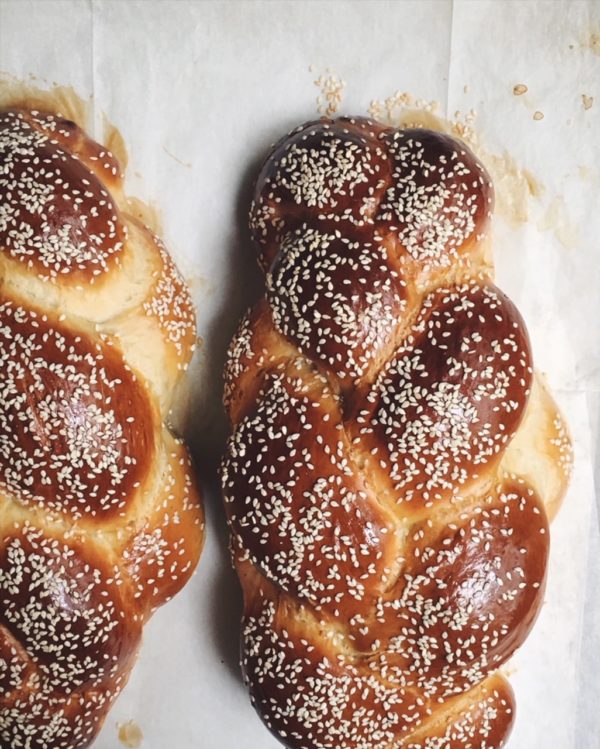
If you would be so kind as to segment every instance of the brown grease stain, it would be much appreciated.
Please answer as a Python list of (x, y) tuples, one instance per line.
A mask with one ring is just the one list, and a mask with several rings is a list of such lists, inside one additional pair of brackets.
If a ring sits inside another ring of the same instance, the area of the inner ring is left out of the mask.
[(122, 172), (125, 172), (128, 162), (128, 154), (124, 139), (117, 127), (103, 114), (102, 116), (103, 122), (103, 142), (106, 146), (116, 157), (120, 161)]
[(582, 103), (585, 110), (588, 110), (592, 108), (594, 102), (594, 98), (593, 96), (589, 96), (585, 94), (582, 94)]
[(581, 40), (580, 45), (583, 49), (589, 49), (594, 55), (600, 56), (600, 29), (594, 29), (589, 30), (584, 36)]
[(589, 181), (591, 176), (590, 169), (588, 165), (578, 165), (578, 171), (580, 179), (585, 182)]
[(89, 126), (93, 113), (93, 107), (91, 97), (86, 100), (78, 95), (72, 87), (55, 85), (47, 89), (43, 88), (32, 81), (39, 81), (37, 77), (31, 76), (29, 81), (22, 80), (0, 71), (0, 108), (19, 108), (36, 109), (60, 115), (75, 122), (85, 130), (89, 130)]
[(557, 195), (549, 204), (544, 214), (536, 223), (537, 228), (542, 231), (551, 231), (565, 249), (574, 249), (579, 243), (579, 229), (571, 219), (568, 214), (564, 198), (562, 195)]
[(118, 737), (121, 744), (128, 749), (138, 749), (142, 745), (143, 735), (139, 726), (132, 720), (125, 723), (117, 725), (118, 731)]
[(215, 292), (215, 286), (209, 282), (205, 276), (199, 274), (185, 275), (185, 282), (192, 293), (196, 291), (202, 291), (204, 296), (209, 296)]

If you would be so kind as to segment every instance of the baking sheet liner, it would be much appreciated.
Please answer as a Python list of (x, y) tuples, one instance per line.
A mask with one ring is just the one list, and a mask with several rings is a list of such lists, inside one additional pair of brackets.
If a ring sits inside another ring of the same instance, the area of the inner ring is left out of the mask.
[(127, 191), (155, 205), (167, 244), (190, 283), (197, 306), (201, 348), (191, 368), (185, 430), (204, 480), (208, 525), (207, 545), (196, 576), (181, 595), (157, 613), (146, 628), (141, 656), (129, 683), (106, 722), (96, 749), (114, 749), (124, 743), (147, 748), (274, 749), (277, 745), (251, 709), (238, 669), (240, 593), (227, 559), (226, 535), (215, 470), (226, 427), (220, 404), (221, 372), (225, 348), (242, 312), (260, 294), (260, 279), (245, 226), (252, 178), (269, 144), (290, 128), (315, 115), (329, 104), (344, 113), (391, 115), (413, 98), (437, 103), (437, 113), (476, 131), (482, 155), (494, 174), (501, 199), (494, 226), (497, 282), (515, 301), (528, 324), (537, 367), (545, 373), (575, 436), (576, 466), (571, 488), (552, 530), (552, 553), (546, 601), (533, 634), (508, 667), (518, 698), (518, 718), (509, 749), (595, 749), (600, 735), (600, 544), (593, 472), (599, 474), (600, 340), (600, 210), (600, 4), (589, 2), (313, 2), (30, 2), (0, 1), (0, 71), (45, 86), (58, 82), (91, 99), (92, 132), (101, 139), (106, 117), (118, 126), (129, 152)]

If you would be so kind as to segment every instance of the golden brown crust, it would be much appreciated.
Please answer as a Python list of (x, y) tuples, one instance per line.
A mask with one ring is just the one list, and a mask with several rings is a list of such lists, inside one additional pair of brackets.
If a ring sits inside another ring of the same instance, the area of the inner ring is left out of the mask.
[(428, 130), (394, 130), (363, 120), (338, 119), (306, 124), (278, 143), (259, 172), (250, 225), (267, 275), (266, 296), (245, 318), (231, 346), (226, 369), (225, 403), (234, 428), (223, 464), (223, 486), (234, 557), (244, 591), (243, 666), (253, 701), (268, 726), (287, 747), (300, 749), (500, 749), (513, 723), (514, 705), (511, 689), (496, 671), (525, 639), (542, 604), (549, 544), (547, 512), (566, 485), (566, 469), (548, 483), (539, 478), (551, 454), (569, 458), (569, 439), (546, 398), (543, 419), (530, 414), (542, 403), (537, 386), (530, 402), (533, 373), (528, 333), (516, 308), (491, 281), (487, 229), (494, 193), (485, 169), (463, 143)]
[(151, 513), (145, 513), (135, 531), (128, 536), (126, 544), (121, 552), (127, 570), (135, 587), (134, 598), (147, 617), (176, 594), (183, 586), (189, 577), (201, 552), (203, 540), (203, 517), (199, 489), (196, 483), (189, 456), (182, 442), (175, 439), (165, 430), (164, 439), (166, 448), (165, 467), (160, 479), (160, 487), (154, 499)]
[(0, 360), (3, 371), (3, 396), (0, 400), (0, 485), (25, 505), (36, 504), (55, 513), (64, 513), (75, 519), (86, 517), (104, 521), (116, 515), (124, 515), (155, 458), (155, 412), (144, 386), (127, 365), (121, 351), (80, 331), (70, 329), (66, 323), (33, 307), (24, 300), (9, 299), (0, 293)]
[(4, 251), (36, 271), (41, 277), (54, 278), (61, 276), (63, 283), (87, 281), (92, 282), (116, 264), (123, 250), (126, 231), (119, 218), (117, 207), (105, 185), (119, 176), (118, 164), (112, 155), (87, 138), (76, 124), (45, 113), (10, 110), (0, 114), (0, 150), (3, 167), (0, 195), (3, 212), (0, 228), (0, 245)]
[(427, 271), (449, 267), (482, 238), (493, 206), (493, 188), (485, 169), (466, 146), (446, 134), (420, 129), (395, 130), (361, 118), (322, 119), (300, 127), (275, 146), (259, 173), (250, 219), (253, 237), (259, 246), (261, 263), (267, 269), (280, 251), (282, 241), (300, 226), (362, 240), (380, 242), (392, 237), (396, 254), (410, 264), (414, 263)]
[(127, 213), (119, 164), (112, 154), (89, 138), (76, 124), (50, 113), (14, 110), (0, 112), (0, 357), (3, 373), (0, 385), (0, 745), (36, 749), (84, 749), (93, 741), (109, 708), (127, 680), (139, 645), (144, 621), (187, 582), (200, 556), (203, 537), (203, 514), (187, 450), (165, 427), (177, 383), (190, 360), (195, 342), (195, 317), (189, 292), (161, 241)]
[(408, 739), (401, 743), (397, 749), (464, 749), (465, 746), (480, 749), (492, 749), (503, 746), (510, 734), (514, 722), (515, 712), (514, 695), (508, 682), (499, 674), (494, 674), (476, 687), (448, 701)]
[(366, 471), (377, 472), (380, 484), (389, 483), (389, 490), (398, 503), (409, 502), (416, 510), (463, 491), (489, 466), (495, 464), (520, 424), (528, 397), (532, 374), (529, 341), (521, 317), (508, 298), (493, 285), (472, 282), (455, 287), (439, 288), (424, 298), (418, 315), (403, 341), (381, 369), (374, 382), (356, 390), (348, 398), (346, 411), (356, 448), (364, 454)]
[(571, 478), (574, 457), (572, 443), (568, 427), (542, 376), (538, 372), (533, 379), (531, 396), (520, 427), (504, 454), (501, 463), (502, 473), (520, 475), (532, 486), (543, 500), (548, 517), (551, 522), (559, 511)]

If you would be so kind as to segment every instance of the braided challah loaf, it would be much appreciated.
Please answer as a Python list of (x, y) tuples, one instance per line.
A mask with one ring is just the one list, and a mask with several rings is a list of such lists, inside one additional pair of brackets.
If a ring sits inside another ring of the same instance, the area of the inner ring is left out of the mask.
[(177, 384), (190, 360), (195, 342), (195, 316), (189, 292), (160, 240), (128, 211), (119, 164), (111, 153), (89, 139), (75, 123), (52, 114), (19, 109), (0, 111), (0, 350), (2, 373), (0, 380), (0, 746), (4, 749), (73, 749), (90, 745), (112, 702), (127, 680), (140, 640), (142, 627), (152, 612), (180, 589), (195, 568), (203, 541), (203, 515), (186, 448), (165, 426)]
[(539, 612), (544, 588), (549, 539), (546, 507), (553, 515), (565, 490), (570, 467), (571, 443), (550, 395), (532, 369), (530, 345), (522, 319), (511, 301), (493, 284), (487, 228), (493, 205), (493, 188), (483, 166), (463, 143), (443, 133), (420, 129), (394, 130), (360, 118), (308, 122), (276, 145), (261, 169), (251, 212), (251, 227), (266, 274), (266, 297), (246, 316), (231, 346), (226, 371), (226, 404), (234, 429), (223, 464), (223, 486), (234, 557), (244, 591), (243, 666), (254, 704), (271, 730), (286, 746), (301, 749), (486, 749), (503, 746), (515, 717), (512, 690), (497, 670), (523, 641)]

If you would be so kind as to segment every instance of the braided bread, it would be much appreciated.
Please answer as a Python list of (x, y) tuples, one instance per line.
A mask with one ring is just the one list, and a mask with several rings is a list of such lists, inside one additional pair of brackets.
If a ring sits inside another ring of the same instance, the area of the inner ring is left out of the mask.
[(152, 612), (180, 589), (195, 568), (203, 542), (203, 516), (187, 450), (165, 425), (177, 385), (190, 360), (195, 342), (195, 316), (189, 292), (160, 240), (128, 211), (120, 165), (112, 154), (86, 136), (76, 124), (57, 115), (22, 109), (0, 111), (0, 354), (2, 365), (0, 392), (0, 745), (6, 749), (71, 749), (90, 746), (110, 706), (128, 678), (144, 624)]
[(262, 165), (249, 221), (266, 279), (266, 295), (244, 319), (230, 348), (225, 373), (225, 404), (234, 427), (222, 465), (222, 482), (235, 562), (244, 591), (243, 668), (253, 702), (269, 728), (286, 746), (301, 749), (489, 749), (504, 745), (514, 720), (514, 699), (508, 682), (497, 670), (526, 638), (542, 603), (549, 543), (547, 514), (555, 514), (567, 486), (571, 456), (569, 436), (550, 394), (533, 370), (528, 335), (517, 309), (493, 283), (488, 225), (493, 207), (493, 187), (483, 166), (463, 143), (444, 133), (421, 129), (392, 129), (364, 119), (339, 119), (307, 123), (279, 142)]

